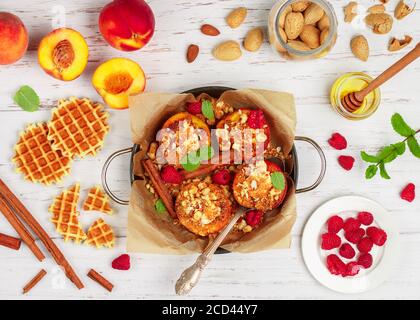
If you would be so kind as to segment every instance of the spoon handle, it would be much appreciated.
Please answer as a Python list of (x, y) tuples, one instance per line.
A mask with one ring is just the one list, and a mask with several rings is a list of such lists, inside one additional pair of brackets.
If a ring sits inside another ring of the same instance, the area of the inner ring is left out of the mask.
[(365, 96), (374, 90), (396, 74), (420, 56), (420, 41), (413, 49), (386, 70), (371, 82), (369, 84), (366, 88), (356, 93), (356, 97), (359, 101), (363, 101)]
[(214, 253), (231, 230), (235, 224), (242, 215), (244, 211), (239, 210), (234, 216), (227, 226), (223, 230), (215, 239), (197, 259), (195, 263), (188, 268), (184, 270), (180, 277), (176, 283), (175, 290), (178, 295), (184, 295), (189, 293), (192, 289), (198, 282), (202, 272), (207, 265), (210, 261)]

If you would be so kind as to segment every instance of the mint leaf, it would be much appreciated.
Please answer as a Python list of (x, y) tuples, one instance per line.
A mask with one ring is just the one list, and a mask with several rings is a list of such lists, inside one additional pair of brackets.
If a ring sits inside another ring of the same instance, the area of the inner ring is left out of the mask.
[(194, 151), (196, 152), (191, 152), (183, 157), (180, 162), (182, 166), (186, 171), (190, 172), (195, 171), (200, 165), (200, 161), (201, 163), (198, 153), (200, 152)]
[(202, 112), (205, 117), (210, 120), (214, 120), (215, 118), (213, 108), (211, 101), (207, 100), (203, 100), (202, 103)]
[(418, 142), (414, 136), (412, 136), (407, 139), (407, 144), (411, 152), (415, 157), (420, 158), (420, 147)]
[(375, 163), (377, 163), (381, 160), (378, 157), (370, 155), (363, 151), (361, 153), (361, 158), (366, 162)]
[(157, 212), (158, 213), (163, 213), (167, 212), (166, 206), (165, 205), (162, 200), (162, 199), (159, 198), (155, 203), (155, 209)]
[(374, 177), (376, 174), (378, 169), (376, 165), (370, 165), (366, 170), (365, 175), (366, 179), (370, 179)]
[(25, 86), (20, 87), (20, 88), (15, 94), (13, 98), (14, 102), (18, 105), (25, 111), (29, 112), (33, 112), (38, 110), (40, 105), (40, 99), (36, 92), (30, 87), (25, 85)]
[(393, 161), (398, 155), (398, 154), (395, 148), (391, 145), (392, 146), (386, 146), (379, 152), (378, 156), (384, 163), (388, 163)]
[(214, 148), (213, 150), (212, 146), (202, 146), (198, 151), (198, 155), (200, 162), (206, 161), (210, 159), (214, 156)]
[(405, 142), (399, 142), (395, 144), (392, 144), (392, 145), (394, 149), (397, 153), (399, 155), (405, 154), (404, 153), (406, 149), (406, 145)]
[(408, 126), (406, 122), (405, 122), (400, 114), (396, 113), (392, 116), (391, 121), (391, 123), (393, 128), (396, 132), (402, 136), (407, 137), (408, 137), (414, 134), (415, 132), (412, 128)]
[(271, 176), (271, 182), (274, 187), (279, 190), (284, 190), (285, 186), (285, 179), (284, 175), (280, 172), (272, 172), (270, 178)]
[(384, 162), (383, 164), (382, 161), (379, 165), (380, 173), (381, 177), (385, 179), (391, 179), (391, 178), (388, 174), (385, 168)]

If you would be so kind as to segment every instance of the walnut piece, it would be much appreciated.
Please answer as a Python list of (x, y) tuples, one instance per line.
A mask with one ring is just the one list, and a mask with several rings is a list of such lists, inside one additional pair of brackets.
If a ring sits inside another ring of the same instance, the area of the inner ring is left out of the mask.
[(344, 14), (345, 16), (344, 21), (348, 23), (352, 22), (352, 21), (357, 15), (357, 3), (353, 1), (350, 1), (344, 8)]
[(405, 35), (404, 39), (398, 39), (394, 37), (390, 41), (388, 48), (389, 51), (396, 51), (400, 50), (410, 44), (412, 40), (412, 37), (407, 35)]
[(411, 8), (402, 0), (400, 0), (395, 9), (394, 14), (395, 18), (399, 20), (403, 19), (405, 17), (411, 13), (414, 9), (414, 5), (413, 8)]
[(365, 19), (366, 24), (370, 27), (371, 27), (374, 33), (381, 34), (385, 34), (389, 32), (392, 29), (393, 21), (392, 17), (388, 14), (384, 13), (372, 13), (368, 15), (367, 15)]

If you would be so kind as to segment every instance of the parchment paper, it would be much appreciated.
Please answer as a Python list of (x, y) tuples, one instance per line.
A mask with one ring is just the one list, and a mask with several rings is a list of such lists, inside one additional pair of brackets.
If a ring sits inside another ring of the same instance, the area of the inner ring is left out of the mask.
[[(185, 254), (202, 252), (208, 242), (208, 238), (203, 238), (193, 234), (180, 225), (175, 223), (165, 214), (157, 214), (154, 208), (154, 197), (146, 189), (144, 180), (138, 180), (132, 185), (128, 219), (128, 230), (127, 251), (164, 254)], [(130, 98), (130, 110), (132, 137), (132, 142), (140, 145), (142, 149), (136, 156), (134, 170), (136, 175), (142, 176), (143, 172), (140, 161), (145, 156), (149, 143), (155, 140), (155, 135), (162, 125), (171, 115), (184, 110), (186, 102), (196, 100), (191, 94), (144, 93)], [(234, 108), (258, 107), (264, 111), (271, 130), (271, 138), (276, 144), (281, 146), (286, 155), (292, 150), (295, 135), (296, 117), (294, 99), (291, 94), (273, 91), (250, 89), (238, 90), (227, 91), (219, 98)], [(289, 248), (291, 241), (290, 233), (296, 218), (296, 205), (295, 188), (290, 178), (288, 182), (289, 189), (285, 201), (281, 207), (265, 214), (264, 222), (255, 230), (246, 234), (237, 232), (230, 235), (222, 247), (227, 250), (237, 252), (252, 252), (277, 248)]]

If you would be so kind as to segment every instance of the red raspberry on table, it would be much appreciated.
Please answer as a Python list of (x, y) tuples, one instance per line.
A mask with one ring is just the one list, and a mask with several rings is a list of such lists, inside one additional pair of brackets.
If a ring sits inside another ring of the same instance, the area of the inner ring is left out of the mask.
[(342, 135), (338, 133), (334, 133), (328, 141), (328, 142), (332, 148), (333, 147), (334, 149), (341, 150), (345, 149), (347, 147), (347, 143), (346, 139)]
[(339, 156), (338, 161), (341, 167), (348, 171), (350, 171), (353, 167), (355, 160), (352, 156)]
[(371, 267), (373, 262), (373, 259), (371, 254), (369, 253), (363, 253), (359, 255), (357, 263), (363, 267), (363, 268), (367, 269)]
[(347, 259), (351, 259), (355, 256), (356, 252), (355, 251), (351, 245), (347, 243), (343, 243), (339, 249), (339, 253), (342, 257)]
[(168, 165), (168, 166), (163, 167), (160, 174), (163, 181), (167, 183), (178, 184), (182, 183), (183, 179), (183, 178), (182, 174), (178, 172), (174, 166), (172, 166)]
[(368, 225), (372, 224), (374, 219), (373, 215), (369, 212), (363, 211), (358, 213), (357, 220), (362, 224), (367, 226)]
[(353, 231), (360, 228), (361, 224), (357, 219), (350, 217), (352, 218), (349, 218), (344, 221), (344, 225), (343, 227), (346, 232)]
[(123, 254), (112, 261), (112, 267), (113, 269), (122, 270), (129, 270), (131, 266), (130, 261), (130, 256), (127, 254)]
[(346, 266), (346, 272), (344, 276), (354, 276), (358, 274), (360, 270), (360, 267), (358, 263), (356, 262), (349, 262)]
[(409, 202), (412, 202), (415, 198), (415, 186), (413, 183), (409, 183), (401, 192), (400, 195), (401, 199), (405, 200)]
[(187, 107), (186, 108), (187, 112), (188, 112), (194, 115), (201, 114), (202, 112), (202, 102), (200, 101), (196, 101), (198, 102), (191, 102), (187, 103)]
[(359, 242), (357, 246), (358, 250), (363, 253), (367, 253), (370, 252), (373, 246), (373, 241), (368, 237), (363, 237)]
[(231, 175), (230, 171), (226, 169), (223, 169), (217, 172), (212, 175), (212, 181), (217, 184), (222, 185), (227, 185), (230, 183), (231, 179)]
[(246, 212), (246, 215), (245, 219), (248, 225), (252, 227), (254, 227), (260, 224), (262, 220), (263, 216), (263, 212), (262, 212), (258, 210), (251, 210)]
[(345, 235), (345, 239), (354, 244), (358, 244), (365, 234), (365, 230), (360, 228), (357, 229), (352, 231), (345, 232), (344, 237)]
[(328, 269), (331, 274), (338, 275), (345, 275), (347, 272), (347, 267), (345, 263), (336, 255), (334, 254), (330, 254), (332, 255), (327, 256), (326, 262), (327, 266)]
[(344, 223), (344, 220), (340, 217), (336, 215), (331, 217), (327, 220), (328, 232), (332, 233), (336, 233), (340, 231), (343, 227)]
[(333, 233), (326, 233), (322, 235), (322, 239), (321, 248), (325, 250), (330, 250), (339, 247), (341, 243), (341, 239), (337, 234)]
[(258, 109), (254, 110), (251, 110), (248, 116), (248, 118), (247, 123), (250, 128), (257, 129), (261, 129), (266, 123), (265, 117), (263, 111)]
[(368, 237), (370, 238), (375, 245), (379, 246), (383, 246), (387, 240), (387, 233), (382, 229), (380, 229), (376, 227), (369, 227), (366, 232)]

